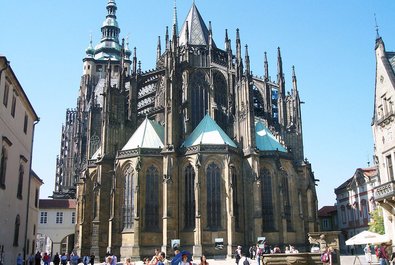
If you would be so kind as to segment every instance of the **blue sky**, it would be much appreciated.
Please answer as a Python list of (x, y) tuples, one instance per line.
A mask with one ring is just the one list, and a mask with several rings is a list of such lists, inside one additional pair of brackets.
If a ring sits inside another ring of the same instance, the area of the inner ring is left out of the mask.
[[(194, 0), (206, 23), (212, 21), (214, 39), (218, 47), (224, 47), (224, 35), (227, 28), (234, 49), (236, 27), (240, 29), (242, 45), (248, 44), (252, 70), (255, 75), (262, 76), (264, 52), (268, 53), (270, 75), (276, 79), (277, 47), (281, 48), (287, 90), (291, 89), (291, 66), (295, 65), (301, 99), (305, 102), (302, 109), (305, 155), (312, 164), (316, 179), (320, 179), (317, 189), (320, 207), (324, 205), (333, 205), (335, 201), (334, 189), (350, 177), (358, 167), (366, 167), (373, 154), (373, 142), (370, 124), (372, 119), (375, 69), (374, 47), (376, 34), (374, 14), (376, 14), (380, 34), (383, 38), (387, 51), (395, 50), (395, 24), (393, 20), (395, 1), (389, 0), (342, 1), (292, 0), (275, 1), (259, 0)], [(92, 33), (93, 45), (100, 41), (101, 34), (100, 29), (106, 14), (106, 0), (35, 0), (9, 1), (1, 0), (0, 53), (6, 56), (40, 118), (35, 134), (33, 168), (44, 181), (41, 191), (41, 199), (50, 196), (54, 188), (55, 163), (60, 147), (61, 127), (65, 120), (65, 109), (75, 107), (82, 68), (82, 61)], [(163, 42), (166, 26), (172, 26), (174, 0), (152, 0), (138, 1), (116, 0), (118, 8), (117, 16), (121, 31), (121, 37), (129, 36), (129, 47), (137, 47), (137, 55), (144, 71), (153, 68), (155, 63), (157, 38), (160, 34)], [(179, 28), (183, 22), (193, 1), (177, 0)]]

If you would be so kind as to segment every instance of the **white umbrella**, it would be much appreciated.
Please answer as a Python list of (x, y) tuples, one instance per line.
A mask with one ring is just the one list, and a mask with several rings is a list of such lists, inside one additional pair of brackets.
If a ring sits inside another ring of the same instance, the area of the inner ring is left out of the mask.
[(354, 236), (346, 241), (346, 245), (355, 245), (374, 244), (378, 244), (387, 242), (391, 241), (387, 235), (383, 235), (376, 233), (368, 231), (362, 231), (362, 232)]

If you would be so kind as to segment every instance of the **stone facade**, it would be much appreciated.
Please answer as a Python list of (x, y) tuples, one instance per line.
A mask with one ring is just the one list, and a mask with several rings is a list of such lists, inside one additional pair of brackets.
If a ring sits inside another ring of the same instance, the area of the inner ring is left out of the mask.
[(394, 240), (395, 223), (394, 219), (395, 199), (394, 201), (395, 189), (394, 166), (395, 160), (395, 140), (394, 136), (395, 128), (395, 108), (394, 110), (395, 84), (394, 65), (395, 53), (386, 51), (382, 38), (377, 36), (375, 49), (376, 59), (375, 93), (374, 106), (374, 113), (372, 123), (372, 127), (374, 140), (375, 160), (378, 168), (380, 180), (380, 185), (376, 187), (374, 196), (376, 201), (383, 209), (385, 230), (392, 240)]
[[(142, 72), (134, 49), (133, 55), (124, 41), (119, 41), (120, 29), (116, 20), (116, 1), (108, 0), (107, 15), (102, 27), (102, 40), (94, 49), (91, 42), (82, 61), (84, 69), (76, 109), (68, 112), (62, 136), (62, 148), (57, 165), (57, 195), (71, 196), (75, 184), (77, 204), (76, 249), (83, 255), (93, 252), (102, 258), (108, 250), (121, 257), (139, 258), (152, 255), (153, 249), (159, 247), (168, 253), (172, 252), (170, 242), (180, 238), (181, 248), (191, 251), (196, 258), (202, 255), (231, 257), (235, 246), (256, 244), (257, 237), (265, 236), (272, 244), (291, 244), (302, 250), (308, 246), (307, 232), (318, 230), (315, 182), (310, 163), (304, 159), (300, 102), (295, 73), (293, 69), (291, 93), (286, 93), (281, 53), (278, 47), (277, 80), (271, 81), (265, 52), (264, 78), (252, 76), (247, 45), (242, 59), (240, 31), (236, 31), (235, 54), (232, 50), (231, 40), (225, 30), (225, 50), (219, 49), (214, 41), (211, 24), (207, 27), (194, 2), (179, 33), (176, 18), (170, 35), (166, 29), (164, 50), (160, 39), (158, 40), (156, 69)], [(223, 248), (215, 249), (214, 241), (222, 238), (224, 244)]]
[(36, 219), (30, 219), (35, 213), (30, 214), (34, 197), (31, 197), (33, 190), (39, 189), (41, 182), (37, 183), (36, 175), (31, 171), (31, 163), (33, 144), (34, 131), (35, 125), (39, 120), (29, 100), (5, 56), (0, 55), (0, 141), (0, 206), (2, 218), (0, 233), (0, 263), (5, 264), (15, 264), (18, 253), (22, 254), (25, 259), (27, 252), (32, 250), (31, 245), (34, 240), (34, 228), (37, 224)]
[(370, 212), (376, 209), (376, 204), (374, 198), (374, 188), (379, 185), (379, 177), (377, 167), (357, 168), (354, 175), (335, 189), (338, 229), (342, 231), (340, 238), (341, 246), (345, 247), (341, 249), (342, 253), (350, 253), (350, 247), (345, 246), (345, 241), (350, 238), (361, 232), (369, 229), (370, 216)]

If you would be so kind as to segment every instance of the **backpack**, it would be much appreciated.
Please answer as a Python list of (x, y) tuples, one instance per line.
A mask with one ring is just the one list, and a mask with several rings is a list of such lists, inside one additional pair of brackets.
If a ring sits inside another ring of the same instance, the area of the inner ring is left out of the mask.
[(243, 260), (243, 265), (250, 265), (249, 261), (248, 261), (246, 256), (244, 262)]
[(326, 252), (325, 252), (321, 254), (321, 261), (326, 263), (329, 262), (329, 254)]

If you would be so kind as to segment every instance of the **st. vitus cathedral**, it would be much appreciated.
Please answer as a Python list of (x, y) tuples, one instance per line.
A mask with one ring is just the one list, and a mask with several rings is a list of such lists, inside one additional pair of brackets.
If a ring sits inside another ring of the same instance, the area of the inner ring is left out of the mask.
[(135, 51), (129, 50), (128, 41), (119, 40), (120, 29), (116, 17), (117, 6), (114, 0), (109, 0), (106, 7), (107, 14), (101, 29), (102, 35), (100, 43), (93, 47), (91, 41), (83, 61), (83, 71), (76, 108), (68, 110), (62, 132), (61, 150), (57, 162), (55, 198), (77, 198), (77, 216), (75, 248), (82, 256), (92, 253), (103, 258), (106, 252), (135, 259), (152, 254), (155, 246), (171, 254), (173, 239), (180, 239), (180, 248), (192, 252), (195, 258), (202, 255), (231, 257), (237, 245), (245, 246), (255, 244), (258, 237), (264, 237), (272, 245), (292, 244), (301, 249), (308, 247), (307, 233), (318, 230), (315, 182), (310, 163), (304, 159), (300, 100), (295, 72), (293, 68), (291, 92), (286, 92), (280, 49), (277, 50), (277, 80), (271, 81), (266, 53), (264, 55), (264, 78), (252, 76), (247, 45), (242, 59), (241, 33), (236, 29), (234, 47), (225, 29), (225, 50), (217, 48), (210, 23), (206, 25), (194, 2), (180, 30), (175, 21), (170, 34), (167, 28), (163, 44), (159, 37), (156, 53), (156, 69), (143, 72)]

